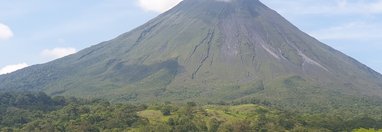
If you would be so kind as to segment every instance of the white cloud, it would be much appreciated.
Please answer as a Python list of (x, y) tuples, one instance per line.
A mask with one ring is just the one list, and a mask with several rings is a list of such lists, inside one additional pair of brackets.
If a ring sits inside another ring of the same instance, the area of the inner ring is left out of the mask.
[[(161, 13), (166, 11), (170, 9), (175, 6), (183, 0), (138, 0), (138, 3), (140, 7), (147, 11), (151, 11)], [(232, 2), (232, 0), (216, 0), (214, 1), (223, 2)]]
[(215, 1), (222, 2), (232, 2), (232, 0), (217, 0)]
[(263, 0), (261, 1), (265, 3), (268, 5), (272, 5), (274, 9), (278, 9), (282, 14), (293, 15), (306, 15), (310, 14), (323, 15), (338, 15), (351, 14), (349, 15), (356, 14), (382, 14), (382, 0), (375, 0), (371, 1), (361, 0), (334, 0), (328, 1), (306, 0), (297, 0), (291, 1), (279, 0), (275, 0), (269, 1)]
[(168, 10), (178, 4), (178, 3), (182, 1), (183, 0), (138, 0), (138, 2), (139, 6), (145, 10), (150, 11), (152, 11), (161, 13)]
[(46, 58), (51, 59), (55, 59), (59, 58), (72, 54), (76, 53), (78, 51), (74, 48), (56, 48), (52, 49), (46, 49), (41, 52), (41, 55)]
[(374, 12), (381, 13), (382, 13), (382, 0), (381, 0), (377, 2), (372, 4), (371, 6), (370, 4), (370, 10)]
[[(362, 40), (362, 41), (371, 39), (376, 40), (381, 40), (382, 36), (379, 29), (382, 29), (382, 24), (379, 22), (382, 20), (378, 15), (382, 14), (382, 0), (335, 0), (327, 1), (305, 0), (296, 0), (292, 1), (278, 0), (273, 0), (271, 1), (261, 0), (265, 3), (280, 12), (284, 16), (293, 21), (298, 25), (298, 22), (305, 26), (313, 23), (309, 30), (311, 35), (316, 37), (321, 40)], [(310, 22), (305, 18), (312, 19)]]
[(28, 64), (24, 63), (19, 63), (21, 64), (9, 65), (8, 65), (0, 69), (0, 75), (10, 73), (18, 70), (29, 66)]
[(380, 32), (382, 28), (381, 24), (372, 23), (368, 22), (349, 22), (351, 23), (346, 23), (342, 25), (327, 28), (315, 31), (310, 33), (311, 35), (316, 37), (322, 40), (365, 40), (376, 39), (380, 39), (382, 38), (382, 34)]
[(0, 23), (0, 40), (7, 40), (11, 38), (12, 36), (13, 38), (13, 33), (9, 27), (7, 25)]
[(355, 14), (353, 13), (364, 14), (381, 14), (382, 12), (382, 0), (380, 0), (369, 2), (359, 0), (355, 2), (350, 2), (347, 0), (340, 0), (337, 5), (338, 8), (340, 12), (345, 13), (350, 13)]

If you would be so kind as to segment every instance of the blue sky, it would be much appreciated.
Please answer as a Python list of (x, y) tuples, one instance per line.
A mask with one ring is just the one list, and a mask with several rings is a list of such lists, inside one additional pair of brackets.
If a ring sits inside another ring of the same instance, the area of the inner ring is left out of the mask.
[[(48, 62), (52, 60), (78, 51), (82, 49), (113, 38), (142, 24), (178, 3), (180, 0), (83, 0), (68, 0), (64, 1), (52, 0), (16, 0), (12, 1), (6, 0), (0, 0), (0, 74), (7, 73), (26, 66)], [(260, 0), (268, 6), (277, 11), (302, 30), (323, 42), (337, 49), (382, 73), (382, 0), (330, 0), (326, 1), (308, 0), (295, 0), (291, 1), (281, 0)]]

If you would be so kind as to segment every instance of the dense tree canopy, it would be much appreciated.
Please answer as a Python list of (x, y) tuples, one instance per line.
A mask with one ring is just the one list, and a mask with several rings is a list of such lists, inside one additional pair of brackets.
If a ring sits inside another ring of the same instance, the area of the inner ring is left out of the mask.
[(100, 100), (85, 100), (73, 98), (55, 97), (50, 97), (43, 93), (0, 93), (0, 131), (45, 131), (50, 132), (59, 131), (63, 132), (68, 131), (90, 131), (94, 132), (101, 131), (170, 131), (178, 132), (195, 131), (207, 131), (211, 132), (222, 131), (234, 131), (238, 132), (247, 131), (283, 131), (287, 130), (292, 131), (353, 131), (360, 132), (375, 131), (382, 128), (382, 120), (365, 116), (361, 117), (347, 118), (329, 114), (311, 114), (295, 113), (279, 110), (265, 105), (257, 104), (238, 104), (234, 105), (230, 104), (220, 105), (215, 104), (205, 105), (199, 105), (193, 102), (189, 102), (185, 104), (175, 104), (168, 102), (161, 104), (140, 105), (122, 104), (112, 104), (106, 101)]

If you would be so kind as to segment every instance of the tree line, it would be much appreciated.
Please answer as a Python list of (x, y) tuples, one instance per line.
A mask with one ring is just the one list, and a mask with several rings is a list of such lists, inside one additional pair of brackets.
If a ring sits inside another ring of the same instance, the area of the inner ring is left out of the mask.
[(250, 131), (268, 132), (273, 131), (366, 131), (375, 131), (382, 128), (382, 120), (363, 116), (353, 118), (347, 117), (341, 117), (324, 113), (316, 114), (306, 114), (284, 111), (268, 106), (268, 103), (254, 104), (217, 104), (199, 105), (195, 102), (181, 103), (173, 103), (169, 102), (154, 104), (113, 104), (104, 100), (89, 100), (74, 98), (67, 98), (59, 96), (51, 97), (42, 92), (36, 93), (25, 92), (21, 93), (0, 93), (0, 131), (11, 132), (23, 131), (52, 132), (80, 131), (87, 132), (108, 131), (112, 132), (125, 131), (140, 131), (144, 132), (155, 131), (177, 132), (204, 131), (212, 132), (223, 131), (235, 131), (237, 132)]

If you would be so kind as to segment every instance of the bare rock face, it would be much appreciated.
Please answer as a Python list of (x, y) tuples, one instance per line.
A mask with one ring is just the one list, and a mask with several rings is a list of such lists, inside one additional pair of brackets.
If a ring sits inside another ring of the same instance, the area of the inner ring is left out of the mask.
[(61, 95), (98, 98), (104, 98), (119, 102), (127, 101), (134, 102), (167, 101), (235, 101), (249, 99), (263, 100), (278, 105), (294, 108), (324, 104), (329, 107), (336, 104), (351, 105), (353, 99), (380, 100), (382, 96), (382, 78), (380, 74), (340, 52), (322, 43), (301, 31), (286, 20), (276, 12), (270, 9), (257, 0), (185, 0), (175, 7), (143, 25), (112, 40), (91, 47), (69, 56), (45, 64), (33, 66), (11, 74), (0, 76), (0, 90), (21, 91), (25, 90), (38, 91), (44, 91), (52, 95)]

